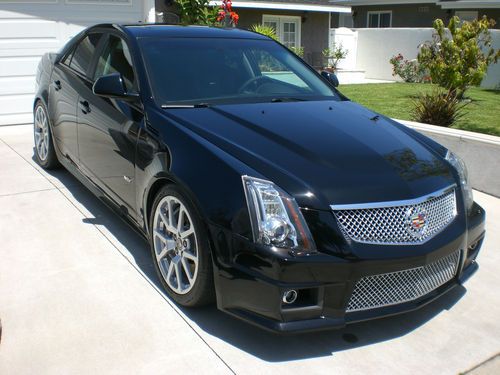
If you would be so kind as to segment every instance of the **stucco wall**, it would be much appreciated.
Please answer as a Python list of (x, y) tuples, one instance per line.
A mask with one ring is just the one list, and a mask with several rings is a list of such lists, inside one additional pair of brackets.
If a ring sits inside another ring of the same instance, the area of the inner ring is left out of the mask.
[(322, 56), (321, 51), (328, 47), (329, 25), (329, 20), (328, 13), (278, 10), (267, 10), (235, 8), (240, 17), (239, 28), (249, 28), (254, 24), (262, 24), (262, 14), (292, 16), (299, 16), (302, 18), (301, 29), (301, 43), (304, 48), (305, 60), (313, 66), (318, 67), (322, 66)]
[[(423, 3), (423, 4), (388, 5), (362, 6), (353, 6), (352, 8), (355, 13), (354, 24), (355, 28), (367, 28), (367, 15), (368, 11), (392, 11), (392, 27), (432, 27), (432, 23), (436, 18), (440, 18), (447, 22), (454, 13), (453, 9), (449, 11), (436, 5)], [(479, 16), (485, 15), (490, 18), (492, 18), (497, 22), (496, 29), (500, 28), (500, 9), (478, 9)]]
[(357, 69), (364, 70), (366, 78), (374, 79), (391, 80), (396, 79), (392, 74), (392, 67), (389, 62), (389, 59), (400, 52), (405, 58), (410, 59), (416, 58), (418, 51), (417, 46), (423, 42), (432, 39), (433, 28), (425, 28), (375, 29), (365, 28), (356, 30), (358, 34), (357, 59)]
[(498, 167), (498, 161), (500, 157), (500, 137), (441, 127), (413, 122), (409, 121), (397, 120), (405, 125), (414, 129), (435, 140), (461, 157), (466, 164), (468, 169), (470, 182), (473, 188), (500, 198), (500, 171)]
[[(428, 40), (432, 40), (433, 28), (419, 28), (377, 29), (365, 28), (356, 30), (358, 38), (357, 51), (357, 69), (364, 70), (366, 78), (388, 80), (397, 79), (392, 74), (392, 67), (389, 62), (389, 58), (401, 52), (405, 58), (410, 59), (416, 58), (418, 51), (418, 45)], [(500, 87), (500, 62), (489, 67), (488, 73), (482, 83), (482, 87), (495, 88)], [(493, 44), (493, 48), (500, 48), (500, 30), (492, 30)]]

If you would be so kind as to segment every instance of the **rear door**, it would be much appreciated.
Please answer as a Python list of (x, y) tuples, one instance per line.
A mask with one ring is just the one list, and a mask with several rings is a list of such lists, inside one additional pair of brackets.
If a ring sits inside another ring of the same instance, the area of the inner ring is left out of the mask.
[(137, 81), (129, 48), (126, 42), (120, 34), (111, 33), (106, 36), (105, 44), (96, 60), (96, 65), (93, 69), (92, 79), (84, 85), (80, 91), (78, 117), (78, 139), (80, 162), (82, 166), (92, 177), (96, 184), (121, 208), (123, 212), (136, 219), (135, 180), (135, 152), (139, 127), (144, 118), (140, 103), (133, 103), (118, 99), (105, 98), (94, 95), (92, 91), (92, 85), (99, 77), (113, 73), (121, 73), (128, 92), (138, 92)]
[(87, 76), (93, 58), (103, 34), (101, 33), (92, 33), (83, 37), (67, 55), (59, 62), (55, 64), (51, 79), (51, 83), (49, 87), (49, 99), (48, 108), (53, 127), (53, 133), (57, 146), (62, 154), (69, 159), (76, 163), (78, 162), (77, 125), (77, 105), (80, 92), (89, 80)]

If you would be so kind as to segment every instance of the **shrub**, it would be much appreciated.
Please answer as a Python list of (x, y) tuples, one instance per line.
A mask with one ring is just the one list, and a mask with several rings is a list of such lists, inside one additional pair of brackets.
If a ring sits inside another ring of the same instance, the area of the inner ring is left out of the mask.
[(443, 89), (436, 88), (427, 93), (422, 93), (413, 103), (413, 109), (411, 113), (411, 116), (414, 121), (435, 125), (447, 127), (453, 124), (464, 115), (463, 110), (468, 103), (461, 101), (453, 93), (444, 91)]
[(277, 41), (278, 39), (275, 29), (273, 27), (261, 24), (255, 24), (251, 26), (251, 30), (260, 34), (264, 35), (273, 39)]
[(179, 10), (180, 22), (185, 25), (214, 25), (216, 21), (217, 15), (217, 9), (209, 5), (210, 0), (176, 0), (177, 6)]
[(442, 20), (436, 19), (433, 25), (435, 32), (432, 40), (421, 45), (417, 59), (424, 69), (428, 70), (433, 83), (435, 83), (461, 98), (468, 86), (479, 86), (484, 77), (489, 64), (497, 62), (500, 55), (500, 50), (494, 50), (491, 46), (491, 35), (489, 29), (495, 25), (495, 21), (489, 20), (485, 16), (480, 20), (460, 23), (460, 19), (456, 16), (451, 18), (448, 25), (449, 34)]
[(425, 69), (420, 65), (416, 59), (411, 60), (404, 59), (403, 54), (399, 54), (392, 57), (390, 61), (393, 67), (393, 76), (398, 76), (406, 82), (413, 83), (417, 82), (418, 83), (423, 82), (427, 80), (425, 76)]
[(289, 49), (293, 52), (298, 56), (302, 58), (304, 57), (304, 48), (302, 47), (290, 47)]
[(326, 47), (322, 52), (322, 53), (326, 61), (325, 60), (326, 65), (326, 69), (333, 71), (337, 71), (337, 66), (340, 60), (344, 58), (348, 55), (348, 50), (343, 48), (342, 44), (337, 45), (334, 43), (331, 49)]

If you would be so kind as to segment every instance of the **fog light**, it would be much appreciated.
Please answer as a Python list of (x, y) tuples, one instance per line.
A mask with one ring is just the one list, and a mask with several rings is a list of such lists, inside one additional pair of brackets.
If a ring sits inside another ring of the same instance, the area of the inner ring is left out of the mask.
[(291, 304), (295, 302), (297, 300), (298, 294), (296, 290), (288, 290), (290, 291), (286, 291), (283, 295), (283, 297), (282, 301), (286, 304)]
[(474, 243), (468, 247), (469, 252), (471, 252), (475, 250), (479, 242), (480, 241), (478, 241)]

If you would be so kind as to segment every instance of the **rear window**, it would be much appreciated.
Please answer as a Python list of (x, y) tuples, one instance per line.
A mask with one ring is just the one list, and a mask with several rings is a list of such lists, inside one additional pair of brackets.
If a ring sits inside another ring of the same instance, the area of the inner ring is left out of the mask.
[[(69, 66), (76, 71), (84, 75), (86, 75), (93, 56), (96, 50), (98, 44), (102, 35), (97, 33), (87, 35), (83, 40), (79, 42), (71, 56), (71, 60), (69, 62)], [(68, 57), (63, 63), (68, 63)]]

